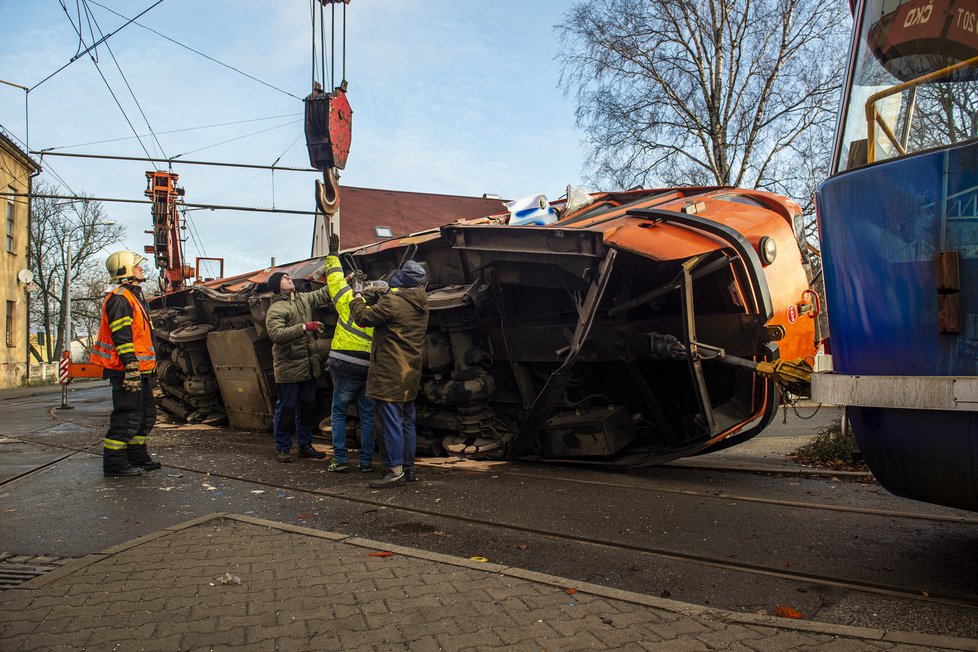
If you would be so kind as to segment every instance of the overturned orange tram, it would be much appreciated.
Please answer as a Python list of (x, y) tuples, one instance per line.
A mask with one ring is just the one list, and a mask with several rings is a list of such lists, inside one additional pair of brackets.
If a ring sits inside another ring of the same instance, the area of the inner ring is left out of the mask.
[[(775, 415), (782, 390), (805, 393), (817, 342), (818, 299), (810, 284), (818, 262), (810, 256), (802, 232), (802, 211), (793, 201), (765, 191), (710, 187), (655, 189), (593, 194), (585, 207), (569, 207), (562, 200), (548, 207), (559, 219), (544, 226), (511, 226), (508, 213), (457, 223), (343, 253), (344, 265), (358, 267), (371, 279), (385, 277), (409, 256), (427, 267), (430, 319), (424, 350), (422, 388), (417, 399), (419, 452), (625, 465), (648, 465), (728, 447), (760, 433)], [(158, 338), (160, 405), (165, 411), (187, 420), (269, 432), (275, 398), (270, 342), (263, 323), (271, 294), (263, 283), (273, 271), (289, 272), (300, 290), (322, 286), (322, 258), (315, 258), (202, 284), (152, 300)], [(322, 375), (317, 400), (322, 417), (329, 415), (330, 379)], [(330, 305), (322, 305), (318, 316), (331, 334), (336, 317)], [(326, 337), (318, 340), (324, 361), (331, 341)]]

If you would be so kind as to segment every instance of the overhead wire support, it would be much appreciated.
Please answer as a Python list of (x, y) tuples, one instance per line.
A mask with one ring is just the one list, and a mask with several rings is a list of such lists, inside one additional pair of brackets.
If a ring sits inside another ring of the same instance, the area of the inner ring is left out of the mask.
[(51, 156), (74, 158), (87, 158), (94, 159), (151, 162), (157, 163), (197, 165), (223, 167), (270, 170), (297, 172), (320, 172), (314, 168), (307, 168), (285, 167), (274, 165), (270, 166), (266, 165), (189, 160), (175, 158), (135, 157), (129, 156), (105, 155), (60, 152), (45, 150), (33, 150), (29, 153), (42, 157)]

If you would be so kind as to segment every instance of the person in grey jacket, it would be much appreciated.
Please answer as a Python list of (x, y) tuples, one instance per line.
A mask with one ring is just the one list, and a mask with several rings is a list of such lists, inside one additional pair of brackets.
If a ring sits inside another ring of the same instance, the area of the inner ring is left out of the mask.
[(313, 334), (324, 332), (324, 324), (312, 319), (313, 308), (329, 301), (328, 286), (313, 291), (298, 293), (290, 276), (282, 271), (271, 274), (266, 283), (274, 295), (265, 320), (269, 337), (272, 341), (273, 370), (278, 392), (274, 414), (274, 430), (278, 461), (284, 463), (293, 462), (290, 454), (292, 439), (289, 424), (294, 419), (299, 458), (325, 459), (326, 455), (312, 446), (314, 428), (316, 379), (321, 373), (322, 366), (319, 354), (315, 346)]
[(350, 304), (351, 316), (358, 325), (375, 327), (365, 394), (377, 401), (383, 426), (384, 455), (389, 471), (369, 486), (382, 489), (415, 480), (414, 465), (416, 440), (414, 400), (419, 388), (422, 364), (422, 351), (428, 323), (428, 304), (424, 284), (427, 276), (424, 268), (417, 261), (407, 260), (392, 276), (389, 281), (392, 292), (385, 294), (373, 305), (367, 306), (362, 298), (364, 288), (358, 282), (353, 286), (354, 298)]

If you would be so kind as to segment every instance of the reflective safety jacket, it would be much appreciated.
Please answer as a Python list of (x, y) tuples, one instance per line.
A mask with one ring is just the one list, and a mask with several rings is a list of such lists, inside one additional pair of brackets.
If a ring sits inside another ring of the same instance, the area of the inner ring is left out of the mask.
[(124, 371), (127, 363), (136, 360), (139, 364), (139, 368), (142, 373), (150, 373), (156, 368), (156, 359), (153, 341), (153, 327), (139, 288), (122, 285), (108, 293), (103, 303), (100, 327), (97, 339), (92, 348), (90, 362), (108, 370)]
[(369, 366), (373, 335), (373, 328), (361, 326), (355, 323), (350, 314), (350, 302), (353, 297), (352, 289), (346, 282), (340, 261), (337, 256), (331, 255), (326, 258), (327, 276), (327, 285), (330, 297), (338, 316), (326, 369), (343, 376), (366, 379)]

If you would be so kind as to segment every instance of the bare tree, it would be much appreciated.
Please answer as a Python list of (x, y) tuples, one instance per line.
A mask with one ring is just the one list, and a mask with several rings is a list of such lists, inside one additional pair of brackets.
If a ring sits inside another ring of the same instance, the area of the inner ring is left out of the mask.
[[(822, 142), (833, 125), (846, 47), (848, 21), (843, 2), (806, 0), (588, 0), (575, 4), (557, 30), (563, 43), (560, 55), (563, 89), (577, 98), (577, 123), (585, 130), (590, 159), (589, 182), (627, 187), (653, 184), (763, 186), (806, 190), (812, 159), (808, 146)], [(827, 150), (817, 150), (818, 160), (821, 178), (827, 175)], [(811, 195), (799, 198), (809, 204)]]
[[(64, 349), (67, 314), (65, 302), (68, 291), (72, 293), (72, 315), (86, 315), (97, 309), (85, 303), (96, 303), (100, 309), (105, 277), (100, 251), (124, 237), (124, 226), (106, 224), (106, 217), (101, 203), (87, 199), (69, 201), (35, 197), (32, 201), (32, 207), (29, 250), (29, 260), (39, 292), (32, 302), (32, 321), (48, 334), (45, 341), (49, 360), (53, 359), (53, 353)], [(57, 188), (38, 183), (33, 190), (36, 195), (60, 195)], [(56, 325), (57, 337), (53, 342), (50, 336)], [(70, 268), (67, 253), (69, 242), (71, 246)], [(103, 283), (98, 286), (97, 279), (103, 279)]]

